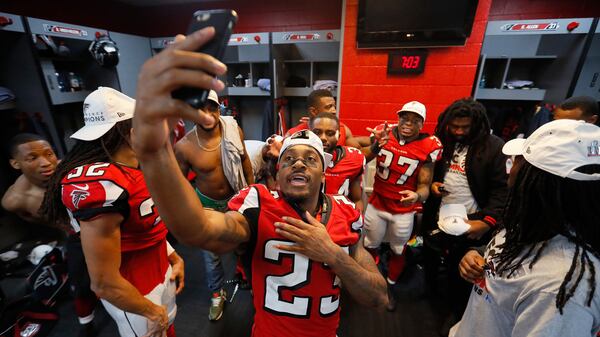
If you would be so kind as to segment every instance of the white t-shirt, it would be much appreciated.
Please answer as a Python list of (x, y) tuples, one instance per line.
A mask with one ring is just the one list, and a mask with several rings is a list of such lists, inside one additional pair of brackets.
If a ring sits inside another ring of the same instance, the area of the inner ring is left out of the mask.
[(445, 189), (450, 193), (442, 197), (441, 205), (448, 204), (463, 204), (467, 210), (467, 214), (472, 214), (477, 212), (479, 208), (471, 192), (468, 182), (465, 169), (466, 159), (469, 146), (468, 145), (456, 144), (450, 165), (443, 182)]
[[(492, 240), (488, 246), (485, 256), (486, 263), (490, 268), (486, 270), (484, 281), (474, 286), (466, 309), (461, 321), (452, 328), (449, 337), (583, 337), (595, 337), (600, 329), (600, 289), (596, 288), (590, 306), (587, 305), (590, 271), (588, 266), (575, 292), (565, 305), (561, 315), (556, 306), (556, 296), (565, 277), (571, 267), (576, 245), (561, 235), (557, 235), (548, 241), (537, 261), (530, 269), (529, 266), (535, 254), (529, 255), (509, 278), (507, 271), (501, 275), (495, 272), (497, 263), (489, 254), (493, 251), (498, 252), (505, 241), (505, 230), (501, 230)], [(588, 254), (596, 270), (595, 283), (599, 282), (600, 261), (590, 253)], [(577, 259), (578, 263), (573, 277), (568, 285), (567, 290), (572, 286), (581, 269), (580, 259)], [(512, 261), (518, 261), (523, 254), (522, 253)]]

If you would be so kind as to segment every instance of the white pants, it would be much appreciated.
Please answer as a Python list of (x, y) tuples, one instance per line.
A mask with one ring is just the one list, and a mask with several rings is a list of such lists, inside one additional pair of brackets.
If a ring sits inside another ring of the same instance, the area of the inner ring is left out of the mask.
[(407, 213), (393, 214), (380, 210), (368, 203), (365, 213), (365, 219), (364, 228), (366, 233), (364, 241), (365, 248), (378, 248), (382, 242), (389, 242), (392, 250), (395, 254), (400, 255), (403, 253), (404, 247), (410, 238), (413, 229), (415, 212), (413, 211)]
[[(148, 334), (148, 320), (143, 316), (124, 311), (118, 308), (107, 301), (103, 299), (101, 301), (107, 311), (116, 323), (121, 337), (141, 337)], [(164, 277), (163, 283), (159, 284), (149, 293), (144, 296), (155, 304), (165, 306), (167, 311), (169, 321), (169, 325), (173, 324), (177, 311), (177, 307), (175, 302), (176, 282), (170, 280), (172, 269), (170, 265)]]

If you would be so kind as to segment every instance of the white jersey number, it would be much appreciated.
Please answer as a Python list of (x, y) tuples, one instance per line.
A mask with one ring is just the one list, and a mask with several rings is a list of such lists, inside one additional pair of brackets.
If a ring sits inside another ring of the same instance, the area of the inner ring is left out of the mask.
[[(281, 263), (282, 258), (287, 257), (293, 258), (292, 269), (290, 273), (279, 276), (270, 275), (266, 277), (266, 285), (264, 303), (267, 310), (277, 314), (298, 317), (308, 317), (310, 312), (310, 305), (311, 301), (309, 297), (293, 296), (291, 301), (282, 300), (279, 293), (285, 289), (298, 289), (308, 284), (309, 271), (313, 262), (303, 255), (298, 253), (283, 251), (275, 247), (279, 245), (290, 245), (294, 244), (293, 242), (278, 240), (270, 240), (265, 243), (264, 258), (269, 261), (277, 264)], [(339, 299), (332, 296), (327, 296), (320, 299), (319, 307), (321, 315), (329, 315), (335, 312), (339, 306)], [(334, 286), (338, 286), (339, 280), (334, 280)]]
[[(379, 154), (379, 156), (385, 156), (384, 160), (377, 163), (377, 175), (383, 180), (388, 180), (390, 173), (389, 167), (393, 161), (394, 154), (388, 150), (382, 149)], [(399, 156), (397, 164), (400, 166), (408, 165), (408, 167), (404, 173), (399, 178), (396, 182), (397, 185), (403, 185), (407, 180), (416, 170), (419, 164), (419, 160), (409, 158), (401, 156)]]
[[(104, 175), (105, 171), (101, 169), (107, 167), (111, 164), (109, 163), (100, 163), (98, 164), (90, 165), (87, 169), (85, 175), (87, 177), (96, 177)], [(83, 173), (83, 166), (79, 166), (72, 172), (67, 175), (67, 179), (70, 179), (80, 177)]]
[(349, 189), (350, 181), (348, 177), (347, 179), (345, 179), (343, 183), (340, 187), (337, 193), (337, 194), (341, 195), (348, 196), (349, 192)]

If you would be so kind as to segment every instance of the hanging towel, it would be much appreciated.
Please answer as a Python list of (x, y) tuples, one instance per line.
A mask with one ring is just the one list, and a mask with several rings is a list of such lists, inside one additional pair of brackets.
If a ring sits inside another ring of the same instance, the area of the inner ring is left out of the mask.
[(244, 153), (244, 147), (239, 135), (238, 125), (234, 118), (230, 116), (221, 116), (220, 119), (222, 127), (222, 138), (221, 153), (223, 170), (227, 178), (230, 185), (234, 191), (238, 191), (247, 186), (247, 183), (244, 175), (242, 163), (242, 157)]

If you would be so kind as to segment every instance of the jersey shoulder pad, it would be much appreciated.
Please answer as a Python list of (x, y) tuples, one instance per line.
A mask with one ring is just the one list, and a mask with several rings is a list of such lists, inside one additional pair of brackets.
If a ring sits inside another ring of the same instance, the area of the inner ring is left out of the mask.
[(351, 201), (344, 195), (331, 195), (332, 200), (337, 204), (333, 207), (331, 216), (336, 217), (343, 217), (351, 224), (351, 228), (355, 231), (360, 231), (363, 225), (363, 221), (361, 213), (356, 208), (355, 204)]
[(62, 189), (62, 201), (66, 208), (72, 213), (74, 218), (81, 220), (86, 220), (103, 213), (119, 213), (126, 217), (129, 210), (128, 200), (129, 194), (126, 189), (109, 180), (99, 180), (97, 181), (85, 182), (79, 183), (63, 184)]
[(254, 184), (240, 190), (234, 197), (232, 197), (228, 203), (229, 210), (236, 211), (243, 214), (247, 209), (254, 208), (258, 208), (262, 199), (266, 199), (271, 193), (264, 185), (258, 184)]
[(129, 185), (132, 181), (131, 173), (128, 172), (114, 164), (102, 162), (82, 165), (73, 169), (62, 179), (62, 183), (65, 184), (84, 181), (103, 180), (110, 180), (122, 186)]
[(435, 162), (441, 159), (442, 154), (443, 150), (443, 145), (439, 139), (439, 138), (433, 135), (427, 138), (428, 142), (429, 140), (429, 156), (431, 160), (431, 161)]

